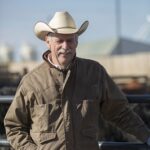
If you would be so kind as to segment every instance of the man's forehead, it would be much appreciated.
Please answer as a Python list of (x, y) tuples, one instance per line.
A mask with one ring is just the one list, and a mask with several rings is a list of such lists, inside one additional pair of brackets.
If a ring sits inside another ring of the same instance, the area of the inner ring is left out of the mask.
[(77, 34), (61, 34), (55, 33), (51, 33), (51, 36), (55, 38), (62, 39), (66, 39), (73, 38), (77, 36)]

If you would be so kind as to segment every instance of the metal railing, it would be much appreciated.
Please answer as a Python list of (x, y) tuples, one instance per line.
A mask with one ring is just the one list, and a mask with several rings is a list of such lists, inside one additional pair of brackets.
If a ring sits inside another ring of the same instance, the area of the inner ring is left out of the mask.
[(12, 101), (14, 97), (14, 96), (9, 95), (7, 96), (0, 96), (0, 104), (4, 104), (5, 103), (10, 104)]
[(0, 147), (10, 147), (10, 146), (9, 142), (5, 139), (0, 139)]
[[(129, 103), (150, 103), (150, 95), (149, 94), (141, 95), (135, 94), (131, 94), (133, 95), (126, 95), (127, 99), (128, 99)], [(9, 95), (7, 96), (0, 96), (0, 103), (11, 103), (13, 98), (15, 97), (10, 95)]]
[(147, 94), (143, 95), (135, 95), (131, 94), (133, 95), (126, 95), (127, 99), (128, 99), (129, 103), (140, 103), (138, 104), (146, 103), (150, 103), (150, 95)]
[[(150, 146), (147, 145), (147, 144), (131, 142), (109, 142), (103, 141), (105, 142), (100, 142), (98, 143), (100, 148), (103, 150), (117, 150), (115, 149), (124, 150), (130, 150), (128, 149), (137, 150), (150, 150)], [(150, 103), (150, 95), (126, 95), (127, 99), (128, 99), (129, 103)], [(13, 96), (0, 96), (0, 103), (3, 104), (9, 103), (10, 104), (13, 98)], [(0, 139), (0, 147), (10, 147), (9, 142), (5, 139)]]
[(141, 143), (129, 142), (99, 142), (99, 145), (100, 149), (105, 150), (117, 150), (115, 149), (120, 150), (150, 150), (150, 146), (149, 146), (146, 144)]
[[(120, 150), (130, 150), (128, 149), (137, 150), (141, 150), (139, 149), (146, 150), (150, 150), (150, 146), (149, 146), (146, 144), (139, 143), (129, 142), (107, 142), (103, 141), (105, 142), (98, 142), (99, 146), (100, 149), (105, 150), (111, 150), (109, 149), (114, 150), (116, 150), (116, 148)], [(10, 147), (9, 142), (5, 139), (0, 139), (0, 147)]]

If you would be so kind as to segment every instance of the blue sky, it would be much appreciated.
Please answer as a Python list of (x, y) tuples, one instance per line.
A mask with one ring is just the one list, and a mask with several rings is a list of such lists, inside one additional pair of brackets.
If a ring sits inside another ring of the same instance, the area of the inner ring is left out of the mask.
[[(115, 12), (116, 6), (115, 4), (116, 0), (73, 0), (75, 1), (69, 0), (34, 0), (0, 0), (0, 43), (7, 43), (11, 45), (17, 52), (22, 43), (27, 42), (35, 46), (39, 53), (42, 53), (46, 48), (45, 44), (41, 41), (36, 38), (33, 31), (34, 26), (36, 22), (40, 21), (49, 22), (50, 19), (56, 11), (62, 11), (66, 10), (69, 11), (76, 21), (78, 28), (84, 20), (89, 20), (90, 24), (87, 30), (80, 38), (80, 42), (103, 39), (111, 38), (116, 36), (116, 19)], [(136, 34), (142, 25), (146, 23), (146, 15), (150, 14), (150, 0), (120, 0), (121, 7), (121, 29), (120, 34), (125, 37), (134, 38)]]

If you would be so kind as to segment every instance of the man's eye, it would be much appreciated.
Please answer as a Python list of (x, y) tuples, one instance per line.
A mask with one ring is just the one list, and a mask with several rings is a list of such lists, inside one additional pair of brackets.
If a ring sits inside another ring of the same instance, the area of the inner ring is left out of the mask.
[(72, 42), (72, 40), (67, 40), (68, 43)]
[(62, 43), (64, 41), (62, 40), (59, 40), (55, 42), (59, 43)]
[(66, 41), (69, 43), (74, 42), (74, 39), (70, 39)]

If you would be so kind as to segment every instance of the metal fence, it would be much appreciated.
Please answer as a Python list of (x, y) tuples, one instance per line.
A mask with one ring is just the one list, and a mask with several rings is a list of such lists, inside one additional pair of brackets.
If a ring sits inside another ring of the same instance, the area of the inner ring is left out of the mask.
[(99, 146), (101, 150), (150, 150), (150, 146), (149, 146), (146, 144), (139, 143), (129, 142), (99, 142)]
[[(150, 150), (150, 146), (147, 146), (149, 145), (143, 143), (127, 142), (108, 142), (104, 141), (103, 143), (102, 141), (98, 143), (101, 150)], [(130, 103), (141, 103), (139, 104), (146, 103), (150, 103), (150, 95), (126, 95), (129, 102)], [(13, 98), (13, 96), (0, 96), (0, 105), (10, 105), (11, 102)], [(0, 150), (3, 148), (8, 150), (10, 146), (7, 140), (3, 138), (0, 138)]]

